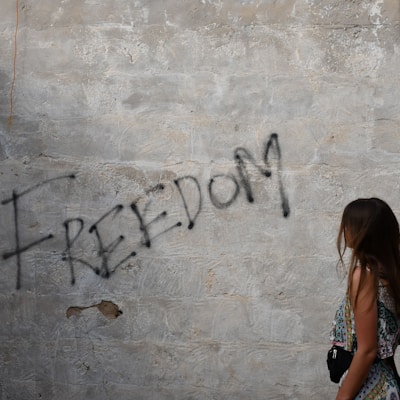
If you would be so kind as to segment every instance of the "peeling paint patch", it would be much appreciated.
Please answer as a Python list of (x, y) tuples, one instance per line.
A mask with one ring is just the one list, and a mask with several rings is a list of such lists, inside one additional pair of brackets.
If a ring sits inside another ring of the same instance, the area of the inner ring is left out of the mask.
[(379, 25), (383, 22), (381, 20), (382, 16), (381, 9), (384, 2), (382, 1), (384, 0), (379, 0), (375, 2), (376, 3), (370, 5), (369, 16), (370, 14), (371, 19), (376, 19), (372, 22)]
[(91, 306), (84, 307), (74, 306), (68, 308), (66, 312), (67, 319), (74, 315), (80, 315), (82, 311), (92, 308), (96, 307), (106, 318), (111, 319), (115, 319), (122, 315), (122, 312), (117, 305), (110, 301), (103, 300), (99, 303)]

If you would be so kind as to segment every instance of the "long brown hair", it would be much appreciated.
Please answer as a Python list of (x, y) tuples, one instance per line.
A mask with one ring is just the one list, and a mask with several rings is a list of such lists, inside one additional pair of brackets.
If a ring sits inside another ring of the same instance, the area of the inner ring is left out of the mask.
[(339, 254), (339, 264), (344, 265), (343, 257), (347, 247), (352, 248), (352, 254), (350, 259), (348, 288), (350, 288), (354, 271), (357, 266), (361, 268), (360, 284), (354, 300), (357, 301), (359, 291), (365, 281), (367, 268), (375, 274), (377, 283), (381, 279), (387, 281), (387, 289), (395, 301), (397, 313), (400, 317), (400, 254), (399, 247), (400, 235), (398, 222), (393, 212), (387, 203), (377, 198), (368, 199), (358, 199), (350, 203), (345, 207), (337, 240), (337, 246)]

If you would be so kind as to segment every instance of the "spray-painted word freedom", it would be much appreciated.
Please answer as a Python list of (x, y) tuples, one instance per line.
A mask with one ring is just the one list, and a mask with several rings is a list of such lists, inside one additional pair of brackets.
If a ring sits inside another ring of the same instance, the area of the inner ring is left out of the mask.
[[(84, 220), (80, 217), (66, 219), (62, 224), (65, 238), (65, 249), (59, 254), (69, 267), (72, 286), (75, 282), (75, 266), (80, 265), (85, 266), (103, 278), (108, 278), (121, 266), (137, 255), (137, 250), (131, 249), (116, 261), (112, 255), (126, 238), (124, 234), (112, 239), (106, 244), (104, 233), (109, 220), (125, 209), (136, 219), (141, 237), (140, 244), (150, 249), (155, 238), (183, 225), (181, 221), (163, 228), (161, 232), (154, 234), (154, 227), (167, 217), (167, 212), (163, 211), (149, 221), (147, 213), (147, 205), (141, 207), (137, 199), (126, 207), (120, 204), (116, 205), (106, 212), (86, 229)], [(207, 185), (209, 200), (218, 209), (224, 209), (230, 207), (243, 189), (248, 202), (254, 202), (254, 195), (249, 170), (250, 166), (263, 176), (269, 178), (276, 173), (283, 217), (288, 217), (290, 212), (289, 203), (281, 178), (281, 152), (278, 139), (278, 135), (274, 133), (270, 135), (263, 149), (262, 163), (258, 162), (248, 150), (242, 147), (236, 148), (234, 152), (234, 158), (236, 166), (236, 174), (220, 174), (212, 176)], [(21, 223), (19, 213), (19, 201), (44, 185), (50, 185), (57, 180), (75, 179), (75, 174), (69, 174), (44, 181), (20, 192), (14, 189), (12, 196), (2, 201), (2, 206), (12, 206), (13, 217), (14, 239), (15, 244), (14, 248), (2, 254), (3, 260), (16, 260), (16, 288), (20, 290), (22, 282), (23, 259), (22, 254), (44, 242), (54, 239), (54, 235), (50, 233), (27, 243), (22, 243), (21, 236)], [(174, 184), (179, 194), (188, 222), (187, 226), (189, 230), (193, 229), (202, 208), (203, 201), (201, 187), (197, 178), (193, 176), (187, 175), (174, 180)], [(95, 262), (83, 258), (79, 251), (79, 243), (82, 239), (85, 232), (95, 239), (97, 257)], [(228, 195), (223, 197), (218, 189), (218, 185), (228, 183), (232, 189)], [(160, 192), (164, 190), (164, 185), (159, 183), (146, 191), (147, 194)], [(190, 185), (192, 195), (188, 196), (184, 188)], [(190, 204), (188, 198), (192, 199), (195, 191), (196, 204)], [(270, 157), (275, 161), (275, 168), (271, 168)]]

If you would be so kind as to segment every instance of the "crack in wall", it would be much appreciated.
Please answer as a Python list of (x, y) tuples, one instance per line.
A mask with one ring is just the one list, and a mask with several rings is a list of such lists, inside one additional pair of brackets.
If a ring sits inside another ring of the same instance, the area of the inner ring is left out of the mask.
[(81, 306), (72, 306), (67, 309), (66, 313), (66, 317), (69, 318), (74, 315), (80, 315), (84, 310), (92, 308), (96, 308), (108, 319), (115, 319), (119, 317), (123, 313), (118, 306), (114, 303), (110, 301), (102, 300), (100, 303), (85, 307)]

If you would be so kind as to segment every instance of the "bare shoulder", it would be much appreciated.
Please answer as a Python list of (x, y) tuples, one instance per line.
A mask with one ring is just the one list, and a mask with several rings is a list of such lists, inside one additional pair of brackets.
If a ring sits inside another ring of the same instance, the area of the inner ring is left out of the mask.
[(356, 267), (352, 273), (352, 277), (350, 289), (351, 299), (353, 306), (356, 302), (356, 298), (366, 305), (370, 304), (374, 302), (376, 298), (376, 289), (377, 285), (376, 278), (373, 272), (367, 268), (363, 271), (361, 267)]
[(353, 282), (356, 281), (360, 282), (359, 281), (361, 278), (362, 271), (360, 266), (356, 266), (352, 272), (352, 278)]
[[(358, 266), (353, 270), (352, 275), (352, 282), (354, 286), (358, 287), (362, 278), (366, 279), (365, 280), (365, 283), (375, 284), (376, 278), (374, 274), (369, 268), (365, 268), (365, 271), (362, 271), (362, 267)], [(364, 273), (364, 278), (363, 276)]]

